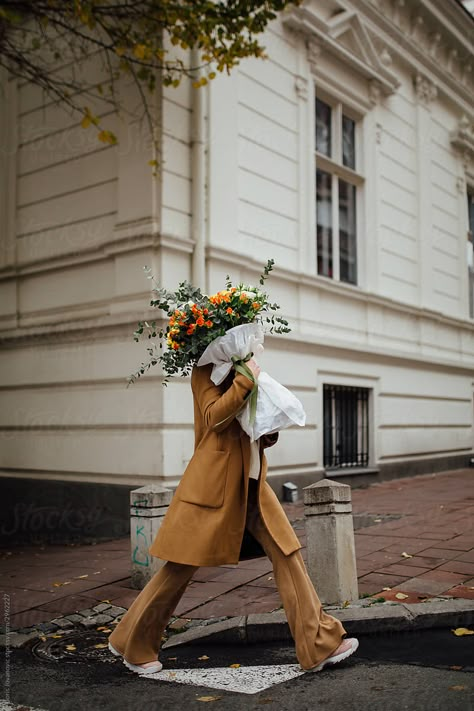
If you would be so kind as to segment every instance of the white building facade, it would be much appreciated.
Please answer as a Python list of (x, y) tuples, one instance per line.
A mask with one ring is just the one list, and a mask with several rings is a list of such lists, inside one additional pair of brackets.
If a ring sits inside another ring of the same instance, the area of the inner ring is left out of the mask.
[[(307, 412), (307, 427), (286, 430), (269, 456), (269, 481), (280, 495), (282, 482), (290, 480), (304, 487), (325, 475), (356, 485), (388, 477), (466, 466), (473, 454), (474, 414), (474, 314), (473, 245), (474, 195), (473, 20), (457, 0), (310, 0), (278, 17), (263, 36), (268, 60), (246, 60), (229, 76), (219, 76), (205, 88), (164, 89), (156, 108), (163, 123), (159, 178), (151, 177), (145, 132), (108, 115), (108, 126), (117, 131), (120, 145), (98, 145), (94, 134), (77, 127), (77, 119), (46, 101), (36, 87), (6, 80), (7, 99), (0, 107), (0, 127), (5, 149), (0, 157), (1, 245), (0, 293), (2, 434), (0, 472), (15, 500), (52, 498), (62, 488), (82, 510), (92, 495), (103, 531), (121, 532), (130, 488), (153, 482), (175, 487), (193, 451), (192, 412), (189, 382), (181, 378), (164, 389), (158, 367), (127, 389), (125, 380), (146, 354), (131, 338), (138, 319), (158, 316), (147, 308), (150, 287), (141, 267), (149, 265), (158, 281), (171, 289), (186, 277), (209, 292), (222, 288), (226, 273), (235, 281), (255, 282), (268, 257), (277, 263), (266, 285), (293, 329), (287, 336), (268, 337), (262, 367), (299, 396)], [(83, 66), (87, 76), (97, 80), (93, 57)]]

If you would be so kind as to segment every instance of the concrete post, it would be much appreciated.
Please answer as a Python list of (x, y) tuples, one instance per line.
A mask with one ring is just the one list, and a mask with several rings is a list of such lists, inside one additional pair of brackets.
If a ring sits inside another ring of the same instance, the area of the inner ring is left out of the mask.
[(308, 573), (323, 604), (335, 604), (358, 599), (358, 592), (354, 535), (350, 486), (328, 479), (323, 480), (304, 488), (305, 524), (307, 537)]
[(131, 571), (131, 577), (132, 587), (136, 589), (142, 589), (155, 573), (163, 566), (164, 562), (149, 553), (148, 549), (155, 538), (173, 495), (172, 491), (156, 484), (152, 484), (130, 491)]

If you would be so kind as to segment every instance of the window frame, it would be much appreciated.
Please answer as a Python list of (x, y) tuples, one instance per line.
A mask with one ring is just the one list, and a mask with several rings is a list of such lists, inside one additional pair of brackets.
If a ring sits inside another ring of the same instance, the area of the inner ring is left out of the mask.
[[(314, 163), (315, 187), (317, 182), (317, 169), (331, 174), (331, 186), (332, 204), (331, 208), (332, 230), (332, 277), (318, 272), (317, 219), (316, 190), (314, 195), (316, 219), (315, 225), (316, 231), (315, 237), (316, 267), (317, 276), (342, 284), (346, 284), (355, 287), (361, 287), (360, 281), (362, 216), (364, 207), (363, 198), (363, 191), (366, 179), (361, 171), (364, 164), (364, 157), (362, 144), (364, 115), (350, 106), (350, 104), (337, 98), (318, 86), (318, 81), (314, 81), (313, 123), (314, 147)], [(340, 241), (339, 218), (339, 180), (343, 180), (356, 188), (355, 215), (356, 236), (355, 240), (356, 258), (356, 282), (341, 280), (340, 275)], [(316, 140), (316, 103), (317, 99), (323, 102), (331, 108), (331, 157), (317, 151)], [(355, 122), (354, 138), (355, 142), (355, 169), (349, 168), (343, 164), (343, 115)]]

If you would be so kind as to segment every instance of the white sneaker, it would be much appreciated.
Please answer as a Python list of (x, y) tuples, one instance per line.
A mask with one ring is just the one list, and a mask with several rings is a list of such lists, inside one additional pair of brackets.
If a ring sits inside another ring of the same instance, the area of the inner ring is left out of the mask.
[(123, 662), (126, 667), (140, 675), (147, 675), (157, 673), (161, 671), (163, 667), (162, 663), (160, 661), (144, 663), (148, 666), (142, 665), (134, 665), (123, 659)]
[(323, 669), (326, 665), (335, 664), (347, 658), (357, 650), (359, 643), (357, 638), (346, 638), (341, 643), (334, 653), (323, 661), (317, 666), (304, 671), (317, 672)]
[(157, 673), (162, 670), (162, 665), (160, 661), (144, 663), (148, 666), (140, 665), (135, 665), (130, 663), (124, 659), (122, 654), (117, 650), (113, 646), (109, 641), (108, 643), (108, 647), (111, 652), (116, 656), (120, 656), (125, 666), (131, 670), (141, 675), (145, 675), (155, 673)]

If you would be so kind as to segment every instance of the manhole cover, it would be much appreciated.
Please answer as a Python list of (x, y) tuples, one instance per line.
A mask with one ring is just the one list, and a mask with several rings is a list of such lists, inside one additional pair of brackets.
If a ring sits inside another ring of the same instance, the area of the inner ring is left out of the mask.
[(59, 633), (46, 636), (46, 640), (40, 639), (36, 640), (31, 648), (32, 654), (43, 661), (54, 662), (74, 662), (94, 660), (109, 663), (114, 663), (118, 660), (108, 649), (107, 637), (110, 631), (106, 633), (84, 630)]

